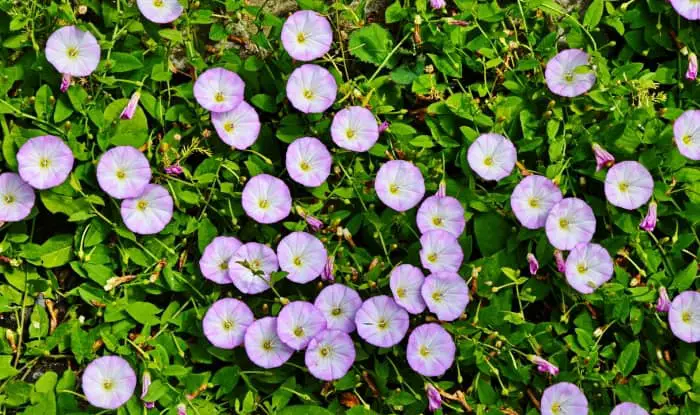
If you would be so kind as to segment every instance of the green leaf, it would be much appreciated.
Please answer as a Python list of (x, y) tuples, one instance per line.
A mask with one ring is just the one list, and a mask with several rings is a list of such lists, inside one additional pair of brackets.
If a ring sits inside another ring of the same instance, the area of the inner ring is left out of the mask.
[(589, 7), (585, 14), (583, 21), (583, 25), (592, 28), (596, 27), (599, 23), (602, 17), (604, 9), (604, 0), (594, 0)]
[(492, 213), (475, 216), (474, 222), (474, 231), (476, 238), (477, 244), (483, 256), (489, 256), (497, 252), (505, 247), (507, 241), (510, 236), (510, 225), (502, 216)]
[(619, 357), (617, 361), (616, 365), (621, 374), (626, 377), (633, 371), (636, 365), (639, 358), (640, 352), (640, 343), (637, 339), (627, 345), (622, 352)]
[(18, 372), (12, 365), (12, 356), (2, 355), (0, 358), (0, 380), (6, 379), (11, 377), (17, 374)]
[(52, 95), (51, 89), (48, 85), (44, 84), (39, 89), (36, 94), (34, 105), (35, 112), (38, 118), (43, 119), (48, 119), (48, 115), (51, 110), (50, 98)]
[(408, 11), (403, 8), (398, 0), (397, 0), (386, 9), (385, 14), (385, 21), (389, 24), (393, 23), (398, 22), (404, 19), (408, 16)]
[(277, 107), (276, 107), (274, 98), (272, 96), (265, 94), (256, 94), (251, 99), (251, 103), (258, 108), (266, 112), (273, 113), (277, 112)]
[(317, 406), (305, 405), (293, 405), (295, 406), (290, 406), (283, 409), (278, 412), (278, 415), (334, 415), (334, 413), (326, 409)]
[(669, 288), (674, 288), (680, 291), (685, 291), (691, 287), (697, 275), (698, 264), (694, 261), (691, 261), (689, 265), (684, 269), (676, 274)]
[(58, 376), (54, 371), (50, 371), (45, 373), (36, 381), (35, 386), (35, 390), (40, 393), (48, 393), (53, 391), (58, 381)]
[(88, 96), (87, 92), (81, 87), (77, 85), (71, 85), (67, 92), (68, 97), (73, 108), (79, 112), (83, 113), (85, 104), (87, 100)]
[(158, 324), (160, 320), (156, 317), (161, 311), (161, 309), (150, 303), (146, 302), (134, 302), (129, 304), (126, 308), (127, 313), (135, 320), (142, 324)]
[(147, 142), (149, 134), (147, 120), (144, 111), (138, 106), (131, 120), (126, 120), (120, 119), (120, 115), (124, 108), (128, 104), (128, 99), (124, 98), (115, 101), (108, 105), (104, 113), (104, 117), (105, 127), (104, 134), (109, 138), (109, 142), (114, 145), (130, 145), (138, 148)]
[(41, 245), (31, 244), (26, 244), (22, 252), (22, 256), (36, 265), (40, 265), (46, 268), (53, 268), (62, 266), (68, 263), (72, 257), (72, 245), (73, 239), (72, 235), (65, 234), (61, 234), (52, 237)]
[(29, 332), (30, 338), (41, 338), (45, 337), (48, 333), (49, 327), (49, 320), (48, 315), (44, 307), (35, 306), (32, 311), (30, 318)]
[(213, 223), (207, 218), (203, 219), (199, 224), (197, 236), (198, 236), (198, 243), (199, 251), (203, 252), (206, 247), (217, 235), (217, 229)]
[(371, 24), (353, 32), (350, 36), (349, 45), (349, 49), (351, 54), (363, 62), (372, 63), (379, 66), (388, 56), (393, 47), (393, 41), (388, 31), (376, 23)]
[(110, 55), (113, 62), (111, 69), (111, 72), (116, 73), (126, 72), (141, 68), (144, 66), (135, 54), (118, 52), (114, 52)]

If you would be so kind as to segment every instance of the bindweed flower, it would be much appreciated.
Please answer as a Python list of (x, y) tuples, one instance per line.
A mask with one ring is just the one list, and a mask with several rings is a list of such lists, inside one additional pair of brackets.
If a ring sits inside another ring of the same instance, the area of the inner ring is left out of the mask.
[(215, 113), (231, 111), (243, 102), (244, 96), (245, 83), (238, 74), (223, 68), (213, 68), (207, 70), (200, 75), (195, 82), (193, 92), (198, 103), (205, 109)]
[(547, 63), (545, 73), (545, 78), (548, 88), (555, 94), (565, 97), (575, 97), (583, 94), (589, 91), (596, 81), (596, 75), (589, 66), (589, 55), (585, 52), (579, 49), (569, 49), (560, 52)]
[(312, 231), (317, 232), (324, 228), (324, 223), (319, 219), (313, 216), (306, 214), (303, 217), (311, 229)]
[(409, 315), (404, 309), (395, 303), (393, 299), (385, 295), (380, 295), (366, 299), (355, 315), (355, 323), (359, 336), (372, 345), (385, 348), (391, 347), (399, 343), (405, 337), (409, 324)]
[(421, 288), (421, 295), (429, 310), (436, 315), (439, 320), (444, 321), (451, 321), (455, 320), (461, 316), (469, 302), (469, 289), (465, 281), (456, 272), (436, 272), (428, 276), (425, 280)]
[(283, 181), (273, 176), (266, 174), (260, 174), (247, 181), (242, 193), (242, 205), (244, 210), (248, 216), (259, 223), (268, 224), (279, 222), (288, 216), (291, 210), (292, 200), (289, 189)]
[(688, 20), (700, 20), (700, 4), (695, 0), (669, 0), (672, 6), (676, 11), (681, 16)]
[(559, 249), (555, 249), (553, 255), (554, 255), (556, 267), (558, 272), (563, 273), (565, 273), (566, 269), (566, 262), (563, 256), (563, 252)]
[(302, 137), (291, 143), (287, 149), (285, 163), (288, 172), (291, 178), (296, 182), (308, 187), (317, 187), (323, 184), (329, 176), (332, 163), (332, 158), (330, 153), (324, 144), (318, 139), (311, 137)]
[(305, 355), (305, 364), (311, 374), (318, 379), (326, 381), (331, 381), (339, 379), (345, 376), (353, 365), (356, 355), (354, 344), (350, 336), (345, 332), (338, 330), (325, 330), (309, 342)]
[(112, 197), (119, 199), (131, 198), (139, 196), (144, 190), (149, 183), (152, 177), (149, 163), (145, 156), (135, 148), (130, 146), (119, 146), (109, 150), (102, 155), (97, 166), (97, 178), (100, 188)]
[(371, 111), (363, 107), (357, 106), (353, 106), (344, 109), (336, 113), (333, 119), (331, 127), (331, 136), (336, 145), (344, 149), (356, 152), (363, 152), (367, 151), (377, 142), (379, 135), (379, 128), (376, 120)]
[(313, 304), (303, 301), (295, 301), (289, 303), (282, 308), (277, 319), (277, 333), (281, 341), (288, 346), (295, 350), (301, 350), (305, 349), (311, 340), (325, 329), (327, 324), (324, 315)]
[(615, 406), (610, 415), (649, 415), (647, 411), (637, 404), (630, 402), (625, 402), (619, 404)]
[(231, 258), (228, 265), (229, 273), (229, 277), (238, 290), (246, 294), (257, 294), (265, 291), (270, 287), (269, 284), (271, 273), (278, 271), (278, 262), (274, 251), (265, 245), (255, 242), (251, 242), (242, 245), (234, 254)]
[(246, 352), (250, 360), (258, 366), (267, 369), (279, 367), (283, 365), (292, 355), (294, 350), (283, 343), (277, 335), (277, 318), (271, 317), (265, 317), (252, 323), (245, 332), (244, 343)]
[(438, 10), (446, 7), (446, 1), (444, 0), (430, 0), (430, 4), (432, 8)]
[(152, 409), (156, 406), (154, 402), (146, 401), (144, 399), (148, 393), (151, 383), (151, 376), (149, 371), (144, 371), (142, 378), (142, 390), (140, 398), (143, 402), (145, 409)]
[(426, 392), (428, 400), (428, 409), (432, 412), (436, 411), (442, 407), (442, 399), (440, 394), (438, 390), (431, 384), (426, 384)]
[(597, 143), (593, 143), (592, 148), (596, 162), (596, 173), (606, 167), (608, 168), (615, 164), (615, 160), (614, 156)]
[(545, 226), (546, 220), (549, 213), (553, 206), (562, 200), (563, 196), (560, 190), (552, 181), (545, 177), (537, 175), (531, 175), (522, 179), (512, 192), (510, 200), (512, 210), (519, 222), (525, 227), (529, 229), (537, 229)]
[(182, 167), (178, 164), (174, 164), (164, 168), (164, 171), (166, 174), (176, 176), (182, 174), (184, 171)]
[(445, 198), (447, 195), (447, 191), (446, 184), (444, 180), (442, 180), (439, 184), (438, 189), (435, 195), (433, 195), (439, 198)]
[(294, 59), (301, 61), (310, 61), (321, 57), (329, 51), (333, 38), (333, 33), (330, 24), (326, 18), (314, 11), (308, 10), (301, 10), (294, 13), (288, 17), (283, 26), (281, 33), (281, 40), (285, 50)]
[(23, 144), (16, 155), (19, 173), (23, 180), (36, 189), (42, 190), (51, 188), (62, 184), (68, 177), (73, 167), (74, 161), (74, 157), (70, 148), (60, 138), (49, 135), (45, 136), (34, 137)]
[(544, 391), (541, 400), (541, 411), (542, 415), (560, 415), (569, 414), (573, 415), (584, 414), (588, 414), (588, 402), (585, 396), (576, 385), (566, 382), (561, 382), (548, 387)]
[(83, 373), (81, 381), (83, 391), (89, 403), (96, 407), (104, 409), (116, 409), (120, 407), (130, 399), (134, 393), (137, 381), (135, 373), (127, 361), (120, 357), (116, 356), (105, 356), (93, 360), (87, 367)]
[(696, 53), (690, 53), (688, 56), (688, 67), (687, 71), (685, 75), (687, 79), (693, 81), (697, 79), (698, 71), (698, 59)]
[(326, 262), (321, 274), (321, 279), (324, 281), (333, 281), (335, 280), (334, 275), (334, 257), (330, 255), (327, 258)]
[(656, 310), (659, 312), (668, 313), (671, 306), (671, 302), (666, 288), (662, 286), (659, 289), (659, 297), (657, 301)]
[(671, 330), (676, 337), (687, 343), (695, 343), (700, 341), (700, 293), (693, 291), (685, 291), (676, 296), (672, 302), (669, 310), (668, 319)]
[(568, 255), (566, 262), (566, 269), (565, 273), (568, 283), (577, 291), (583, 294), (589, 294), (595, 291), (599, 286), (608, 281), (612, 277), (613, 271), (613, 262), (607, 250), (600, 245), (591, 243), (582, 243), (575, 246)]
[(498, 181), (510, 175), (515, 165), (517, 157), (516, 149), (512, 142), (503, 136), (498, 134), (489, 133), (480, 135), (469, 147), (467, 155), (467, 160), (471, 169), (484, 180), (494, 181)]
[(426, 377), (442, 376), (452, 365), (454, 361), (456, 349), (454, 341), (449, 333), (437, 323), (428, 323), (416, 327), (410, 335), (408, 341), (406, 353), (409, 366), (416, 372)]
[(326, 266), (327, 252), (323, 244), (319, 239), (312, 235), (304, 232), (293, 232), (283, 238), (279, 243), (277, 249), (277, 256), (281, 270), (288, 272), (287, 279), (300, 284), (304, 284), (314, 280), (320, 276)]
[(421, 171), (414, 165), (408, 161), (396, 160), (386, 162), (382, 165), (377, 173), (375, 181), (375, 190), (379, 198), (384, 204), (397, 211), (402, 212), (410, 209), (417, 205), (423, 197), (425, 192), (424, 180)]
[(172, 218), (173, 214), (173, 200), (169, 192), (162, 186), (149, 183), (138, 197), (123, 200), (121, 206), (121, 216), (127, 228), (135, 233), (145, 235), (150, 235), (158, 233), (165, 228)]
[(692, 160), (700, 160), (700, 110), (689, 110), (680, 115), (674, 123), (673, 127), (674, 135), (674, 141), (682, 155)]
[(72, 80), (72, 79), (71, 75), (67, 74), (63, 74), (60, 86), (60, 91), (62, 92), (66, 92), (69, 88), (71, 84)]
[(459, 201), (455, 198), (443, 195), (439, 193), (429, 197), (424, 200), (417, 211), (416, 222), (420, 232), (422, 234), (435, 230), (442, 230), (448, 232), (457, 238), (461, 235), (465, 227), (464, 209)]
[(432, 272), (445, 271), (452, 271), (456, 272), (461, 266), (463, 258), (463, 251), (457, 239), (451, 233), (441, 230), (435, 230), (423, 234), (420, 238), (421, 249), (419, 254), (423, 267)]
[(355, 331), (355, 318), (357, 311), (362, 305), (362, 299), (356, 291), (342, 284), (333, 284), (323, 289), (317, 296), (314, 305), (325, 316), (328, 330), (339, 330), (348, 333)]
[(424, 281), (424, 276), (422, 271), (418, 268), (412, 265), (406, 264), (395, 266), (390, 275), (390, 286), (395, 302), (402, 307), (408, 312), (412, 314), (419, 314), (423, 312), (426, 306), (421, 294), (421, 287)]
[(641, 222), (639, 226), (642, 229), (649, 232), (653, 232), (655, 228), (657, 220), (657, 203), (653, 200), (649, 205), (647, 214)]
[(294, 70), (287, 81), (286, 90), (287, 97), (294, 108), (304, 113), (322, 113), (328, 109), (334, 102), (337, 94), (337, 84), (335, 79), (329, 71), (322, 67), (314, 64), (305, 64)]
[(242, 101), (231, 110), (223, 112), (216, 112), (212, 113), (211, 119), (219, 138), (225, 143), (238, 150), (243, 150), (248, 148), (253, 145), (258, 138), (261, 126), (258, 114), (254, 108), (246, 102)]
[(155, 23), (162, 24), (169, 23), (177, 19), (182, 13), (184, 9), (178, 0), (137, 0), (137, 6), (144, 17), (148, 20)]
[(559, 372), (559, 368), (548, 361), (538, 356), (534, 355), (527, 356), (531, 362), (537, 366), (537, 370), (541, 373), (548, 373), (555, 377)]
[(140, 98), (140, 90), (133, 93), (124, 109), (123, 110), (120, 115), (120, 119), (124, 119), (131, 120), (136, 111)]
[(181, 403), (179, 404), (178, 404), (176, 408), (177, 412), (177, 415), (187, 415), (187, 408), (185, 404)]
[(596, 220), (593, 212), (589, 205), (581, 199), (575, 198), (565, 198), (553, 206), (548, 215), (545, 224), (546, 234), (550, 243), (556, 248), (560, 250), (570, 250), (580, 243), (586, 243), (591, 241), (596, 227)]
[(607, 200), (612, 204), (623, 209), (632, 210), (636, 209), (648, 202), (652, 195), (654, 186), (653, 178), (647, 169), (639, 163), (634, 161), (624, 161), (613, 166), (608, 172), (606, 176), (604, 189)]
[(226, 349), (234, 349), (242, 344), (246, 330), (256, 319), (250, 309), (244, 302), (231, 298), (225, 298), (217, 301), (209, 308), (202, 321), (203, 330), (204, 334), (211, 344), (219, 348)]
[(378, 130), (379, 134), (381, 134), (388, 130), (390, 123), (389, 122), (385, 120), (379, 125)]
[(529, 267), (529, 271), (532, 276), (536, 275), (539, 269), (539, 263), (536, 258), (534, 254), (530, 253), (528, 253), (526, 257)]
[(30, 214), (35, 202), (35, 194), (30, 185), (23, 181), (19, 175), (15, 173), (5, 172), (0, 175), (0, 222), (15, 222), (23, 220)]
[(66, 82), (66, 76), (71, 77), (71, 76), (82, 77), (90, 75), (98, 66), (100, 59), (100, 47), (95, 37), (89, 32), (83, 31), (74, 26), (67, 26), (59, 29), (52, 33), (47, 41), (45, 50), (46, 58), (54, 67), (59, 72), (63, 75), (62, 80), (61, 89), (64, 93), (71, 81)]

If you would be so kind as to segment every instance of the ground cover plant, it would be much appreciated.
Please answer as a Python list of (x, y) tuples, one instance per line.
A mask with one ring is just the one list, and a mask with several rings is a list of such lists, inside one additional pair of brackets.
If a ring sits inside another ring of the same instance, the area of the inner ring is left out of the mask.
[(560, 1), (395, 0), (333, 1), (208, 0), (0, 1), (0, 331), (0, 409), (3, 414), (336, 414), (447, 413), (577, 415), (582, 414), (700, 414), (700, 293), (697, 289), (700, 207), (700, 87), (697, 82), (700, 8), (698, 0)]

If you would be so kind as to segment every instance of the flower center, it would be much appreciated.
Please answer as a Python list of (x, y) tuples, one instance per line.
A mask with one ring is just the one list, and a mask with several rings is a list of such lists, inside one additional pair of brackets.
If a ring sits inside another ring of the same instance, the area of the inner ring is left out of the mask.
[(432, 294), (432, 299), (436, 302), (441, 302), (443, 298), (443, 294), (441, 292), (437, 291)]
[(582, 274), (586, 272), (587, 270), (587, 266), (585, 264), (581, 263), (577, 265), (577, 271)]
[(380, 330), (384, 330), (388, 328), (388, 323), (385, 319), (381, 319), (377, 322), (377, 326)]
[(260, 269), (261, 265), (260, 261), (256, 259), (251, 262), (251, 267), (253, 270), (257, 270)]
[(352, 139), (354, 138), (356, 133), (355, 132), (353, 129), (347, 129), (346, 132), (346, 136), (348, 139)]
[(137, 210), (138, 210), (143, 212), (148, 206), (149, 205), (147, 201), (143, 200), (139, 200), (137, 204)]
[(303, 95), (306, 99), (311, 100), (314, 96), (314, 95), (313, 91), (309, 89), (305, 89), (303, 92)]
[(234, 327), (234, 323), (232, 321), (228, 320), (224, 320), (222, 323), (222, 326), (224, 330), (229, 331)]
[(564, 75), (564, 79), (565, 81), (570, 83), (571, 82), (574, 80), (574, 76), (572, 72), (569, 72)]
[(620, 182), (618, 185), (620, 191), (623, 192), (627, 192), (629, 188), (629, 184), (626, 182)]
[(293, 261), (293, 262), (295, 266), (300, 267), (302, 264), (303, 263), (300, 257), (295, 257)]
[(271, 351), (273, 348), (272, 341), (270, 340), (265, 340), (262, 345), (262, 348), (266, 351)]
[(229, 121), (225, 123), (223, 128), (227, 133), (231, 133), (234, 129), (234, 123), (230, 121)]
[(110, 379), (104, 379), (102, 385), (104, 390), (106, 391), (110, 391), (114, 386), (114, 382)]
[(339, 307), (337, 307), (332, 309), (331, 314), (334, 316), (340, 316), (342, 313), (342, 309)]
[(535, 198), (530, 198), (528, 202), (529, 206), (533, 208), (538, 208), (540, 204), (539, 200)]
[(389, 187), (389, 192), (392, 194), (396, 195), (399, 191), (399, 187), (395, 184), (391, 184)]
[(427, 257), (428, 261), (432, 262), (433, 263), (437, 261), (438, 257), (437, 253), (433, 252), (434, 253), (430, 253)]
[(561, 218), (559, 221), (560, 228), (565, 230), (568, 229), (569, 225), (569, 221), (565, 218)]
[(558, 414), (560, 413), (561, 405), (560, 403), (553, 403), (551, 407), (551, 412), (554, 414)]
[(402, 298), (404, 298), (406, 294), (405, 289), (403, 288), (398, 288), (397, 291), (397, 297)]
[(77, 58), (79, 54), (79, 49), (75, 47), (69, 47), (66, 52), (68, 58), (73, 59)]
[(323, 346), (319, 351), (320, 355), (323, 357), (327, 357), (330, 353), (331, 352), (330, 347), (326, 346)]
[(225, 98), (224, 94), (221, 92), (217, 92), (214, 98), (216, 102), (220, 103), (224, 102)]
[(10, 204), (14, 203), (16, 199), (14, 195), (12, 194), (6, 194), (3, 199), (5, 203), (9, 205)]
[(306, 41), (306, 37), (305, 33), (301, 32), (299, 34), (298, 32), (297, 39), (298, 43), (304, 43)]
[(258, 204), (261, 209), (265, 209), (269, 207), (269, 201), (265, 199), (261, 199), (258, 203)]
[(51, 164), (51, 160), (50, 160), (46, 158), (42, 158), (41, 160), (40, 158), (39, 165), (40, 167), (45, 169), (49, 167)]
[(419, 352), (422, 357), (427, 357), (430, 355), (430, 351), (424, 344), (422, 347), (421, 345)]
[(685, 323), (690, 323), (692, 319), (692, 314), (688, 311), (684, 311), (681, 316), (682, 321)]
[(491, 167), (494, 163), (493, 157), (489, 156), (484, 159), (484, 165)]
[(692, 137), (690, 135), (686, 135), (682, 137), (682, 142), (687, 145), (691, 144), (692, 142)]
[(162, 0), (153, 0), (153, 5), (158, 8), (163, 7), (164, 3), (164, 1)]
[(124, 179), (126, 177), (126, 173), (123, 170), (119, 169), (120, 170), (117, 170), (115, 174), (118, 179)]
[(293, 332), (296, 337), (302, 337), (304, 334), (304, 329), (301, 327), (296, 327)]
[(228, 268), (228, 262), (224, 261), (219, 264), (219, 269), (222, 270), (227, 270)]
[(310, 170), (311, 168), (311, 166), (306, 161), (302, 161), (299, 166), (301, 170), (306, 172)]
[(443, 219), (441, 217), (435, 216), (432, 221), (432, 223), (436, 226), (442, 226), (443, 222)]

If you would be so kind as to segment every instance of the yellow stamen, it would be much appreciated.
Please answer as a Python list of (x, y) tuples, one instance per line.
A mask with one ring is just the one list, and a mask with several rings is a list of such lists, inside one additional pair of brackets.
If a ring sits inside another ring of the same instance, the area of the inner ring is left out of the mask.
[(486, 157), (484, 160), (484, 165), (489, 166), (489, 167), (493, 165), (494, 161), (492, 157)]
[(443, 222), (443, 219), (439, 217), (435, 216), (432, 221), (435, 226), (442, 226)]
[(265, 199), (263, 199), (258, 202), (259, 208), (264, 209), (268, 208), (269, 206), (269, 201)]
[(378, 321), (377, 326), (380, 330), (384, 330), (388, 327), (388, 323), (386, 320), (382, 319)]
[(559, 220), (559, 224), (561, 229), (568, 229), (569, 225), (569, 221), (567, 219), (563, 218)]
[(214, 98), (215, 98), (215, 101), (219, 103), (224, 102), (225, 98), (224, 94), (221, 92), (217, 92)]
[(119, 179), (124, 179), (126, 177), (126, 173), (122, 170), (120, 169), (116, 171), (116, 177)]
[(390, 193), (395, 194), (397, 194), (399, 191), (399, 187), (395, 184), (391, 184), (389, 187), (389, 189)]
[(148, 206), (148, 202), (144, 200), (139, 200), (137, 204), (137, 210), (142, 211), (144, 211)]
[(306, 99), (311, 100), (314, 96), (314, 95), (313, 91), (309, 89), (305, 89), (303, 92), (303, 95)]
[(229, 121), (225, 123), (223, 127), (224, 129), (227, 133), (231, 133), (234, 129), (234, 123), (230, 121)]

